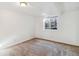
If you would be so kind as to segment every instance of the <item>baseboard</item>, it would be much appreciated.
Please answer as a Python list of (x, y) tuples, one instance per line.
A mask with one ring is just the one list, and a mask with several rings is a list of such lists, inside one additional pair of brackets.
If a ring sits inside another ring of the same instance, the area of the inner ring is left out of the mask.
[(28, 41), (34, 38), (35, 37), (29, 37), (27, 38), (28, 37), (24, 38), (21, 40), (20, 40), (13, 42), (7, 43), (4, 45), (1, 46), (3, 47), (0, 47), (0, 49), (4, 49), (9, 47), (17, 45), (23, 42)]
[(79, 45), (71, 44), (67, 44), (69, 43), (62, 42), (51, 40), (45, 38), (41, 38), (36, 37), (36, 38), (33, 39), (37, 39), (44, 40), (57, 43), (67, 45), (78, 47), (79, 47)]
[(79, 47), (78, 45), (75, 45), (62, 42), (51, 40), (43, 38), (34, 37), (31, 37), (24, 39), (15, 43), (11, 44), (9, 44), (3, 47), (7, 48), (18, 45), (22, 43), (27, 42), (30, 40), (37, 39), (44, 40), (57, 43), (67, 45), (78, 47)]

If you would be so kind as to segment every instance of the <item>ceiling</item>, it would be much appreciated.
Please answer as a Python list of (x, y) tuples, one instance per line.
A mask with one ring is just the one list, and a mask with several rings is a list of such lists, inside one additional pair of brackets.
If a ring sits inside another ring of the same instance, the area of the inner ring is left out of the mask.
[(18, 11), (23, 12), (30, 15), (37, 16), (42, 16), (55, 15), (59, 15), (65, 12), (66, 12), (70, 11), (68, 12), (72, 11), (79, 10), (79, 2), (29, 2), (29, 5), (25, 6), (27, 7), (22, 7), (18, 4), (20, 3), (14, 2), (0, 2), (0, 9), (3, 8), (1, 9), (5, 8), (3, 9), (7, 8)]

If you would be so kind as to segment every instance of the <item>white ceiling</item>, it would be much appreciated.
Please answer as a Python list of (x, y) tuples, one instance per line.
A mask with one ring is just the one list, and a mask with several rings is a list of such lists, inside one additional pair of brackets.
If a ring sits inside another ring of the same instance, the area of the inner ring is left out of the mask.
[(8, 8), (14, 10), (15, 10), (26, 13), (27, 14), (35, 16), (40, 16), (53, 15), (58, 15), (63, 13), (69, 11), (79, 10), (79, 2), (29, 2), (29, 5), (25, 7), (22, 7), (18, 4), (20, 3), (10, 2), (0, 2), (0, 10), (2, 8), (6, 9), (4, 8)]

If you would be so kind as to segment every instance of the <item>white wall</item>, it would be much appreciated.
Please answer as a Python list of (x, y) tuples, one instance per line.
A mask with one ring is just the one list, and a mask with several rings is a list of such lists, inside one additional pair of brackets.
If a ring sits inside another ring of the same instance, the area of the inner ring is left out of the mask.
[(78, 11), (65, 12), (64, 14), (60, 15), (59, 14), (58, 25), (58, 30), (44, 30), (43, 27), (43, 19), (45, 18), (41, 17), (35, 17), (31, 16), (24, 12), (16, 8), (14, 10), (13, 6), (12, 8), (7, 7), (9, 8), (4, 7), (0, 7), (0, 46), (2, 46), (6, 44), (8, 45), (15, 44), (20, 42), (25, 41), (31, 38), (35, 37), (42, 38), (54, 41), (68, 43), (66, 44), (78, 45), (79, 47), (79, 42), (78, 38), (79, 40), (79, 35), (78, 35), (79, 33), (78, 28), (79, 30), (78, 21), (79, 17), (78, 14), (79, 16), (79, 11)]
[(76, 33), (77, 39), (77, 43), (79, 46), (79, 11), (74, 12), (76, 13), (76, 17), (75, 15), (77, 21), (76, 22), (76, 31), (77, 35)]
[[(39, 38), (44, 38), (44, 39), (52, 40), (52, 41), (62, 42), (62, 43), (72, 44), (72, 45), (78, 45), (79, 46), (79, 44), (78, 43), (79, 43), (79, 40), (77, 40), (77, 32), (76, 32), (77, 30), (76, 30), (77, 28), (76, 29), (77, 25), (76, 25), (76, 20), (79, 19), (79, 17), (76, 18), (76, 15), (78, 16), (79, 15), (79, 13), (76, 12), (77, 11), (65, 12), (64, 14), (61, 15), (59, 15), (58, 24), (57, 25), (58, 25), (58, 30), (43, 30), (43, 17), (38, 17), (38, 18), (36, 18), (36, 33), (35, 33), (36, 34), (36, 37), (39, 37)], [(77, 14), (76, 13), (77, 13)], [(78, 41), (78, 42), (77, 42)]]
[(34, 35), (34, 17), (31, 16), (26, 14), (27, 13), (23, 13), (23, 11), (21, 11), (17, 10), (17, 11), (10, 8), (9, 8), (3, 7), (5, 8), (1, 8), (0, 11), (0, 46), (7, 45), (15, 44), (26, 40), (31, 39)]

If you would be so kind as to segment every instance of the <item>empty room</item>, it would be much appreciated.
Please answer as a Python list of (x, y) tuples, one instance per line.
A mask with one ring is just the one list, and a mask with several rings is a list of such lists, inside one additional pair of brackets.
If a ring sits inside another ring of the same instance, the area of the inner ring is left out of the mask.
[(22, 1), (24, 2), (0, 2), (0, 56), (79, 56), (79, 26), (78, 28), (79, 22), (79, 2), (26, 2)]

